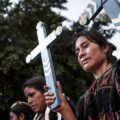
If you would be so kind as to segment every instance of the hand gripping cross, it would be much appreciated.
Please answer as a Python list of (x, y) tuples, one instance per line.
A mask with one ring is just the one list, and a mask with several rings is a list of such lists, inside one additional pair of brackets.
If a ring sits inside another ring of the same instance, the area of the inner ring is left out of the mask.
[(46, 32), (44, 25), (44, 23), (42, 22), (38, 22), (37, 27), (36, 25), (38, 39), (39, 43), (39, 45), (30, 52), (30, 53), (26, 58), (26, 63), (28, 63), (32, 61), (33, 60), (35, 60), (35, 58), (39, 57), (40, 53), (41, 55), (42, 61), (44, 72), (45, 77), (47, 86), (48, 86), (48, 91), (51, 91), (54, 95), (56, 98), (54, 103), (50, 106), (51, 108), (52, 109), (53, 109), (59, 106), (60, 104), (60, 99), (58, 94), (58, 90), (56, 84), (56, 78), (54, 69), (51, 55), (50, 50), (50, 45), (57, 37), (59, 35), (62, 33), (62, 27), (60, 26), (50, 34), (47, 37)]

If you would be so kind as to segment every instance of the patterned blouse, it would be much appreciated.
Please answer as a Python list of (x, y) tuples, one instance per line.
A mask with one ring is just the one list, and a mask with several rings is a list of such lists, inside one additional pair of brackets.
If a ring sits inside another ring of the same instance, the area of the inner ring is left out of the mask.
[(95, 80), (87, 92), (82, 96), (80, 98), (77, 105), (77, 112), (78, 120), (120, 120), (120, 60), (119, 63), (119, 67), (118, 64), (116, 64), (111, 68), (104, 73), (99, 79)]

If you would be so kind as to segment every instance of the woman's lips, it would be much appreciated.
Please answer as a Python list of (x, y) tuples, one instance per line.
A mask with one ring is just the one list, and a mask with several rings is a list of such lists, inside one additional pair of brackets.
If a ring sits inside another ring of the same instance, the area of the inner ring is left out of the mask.
[(82, 60), (82, 64), (85, 65), (87, 63), (90, 58), (86, 58)]

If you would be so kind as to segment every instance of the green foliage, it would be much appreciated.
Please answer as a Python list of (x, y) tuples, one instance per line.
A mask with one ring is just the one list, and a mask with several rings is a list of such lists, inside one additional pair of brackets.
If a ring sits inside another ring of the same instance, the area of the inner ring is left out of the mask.
[(49, 33), (59, 25), (61, 24), (61, 23), (65, 18), (58, 15), (54, 13), (51, 9), (51, 7), (55, 7), (61, 9), (66, 9), (61, 5), (67, 1), (63, 0), (50, 1), (46, 0), (36, 0), (38, 1), (32, 0), (23, 0), (21, 1), (13, 7), (11, 7), (11, 3), (7, 0), (2, 0), (0, 3), (0, 36), (0, 60), (1, 58), (0, 65), (0, 70), (3, 76), (1, 80), (1, 87), (2, 95), (0, 99), (0, 111), (3, 110), (8, 109), (11, 103), (16, 100), (23, 99), (23, 95), (21, 89), (22, 84), (26, 78), (34, 76), (34, 75), (43, 74), (43, 72), (42, 65), (40, 60), (38, 60), (34, 63), (30, 64), (29, 65), (25, 63), (25, 59), (28, 53), (38, 44), (37, 39), (36, 29), (36, 25), (38, 21), (44, 21), (48, 32)]
[[(59, 25), (60, 25), (62, 21), (66, 19), (66, 18), (54, 13), (51, 9), (53, 7), (61, 9), (67, 9), (62, 5), (68, 1), (64, 0), (20, 0), (20, 2), (13, 7), (11, 7), (11, 3), (7, 0), (2, 0), (0, 3), (0, 59), (0, 78), (1, 76), (0, 83), (0, 92), (2, 92), (2, 96), (0, 96), (0, 112), (5, 110), (9, 108), (12, 102), (18, 100), (24, 100), (24, 96), (21, 90), (21, 87), (25, 79), (41, 74), (43, 75), (43, 71), (42, 64), (40, 59), (36, 60), (36, 62), (30, 64), (26, 64), (25, 61), (27, 55), (38, 43), (36, 31), (36, 25), (38, 21), (44, 21), (48, 34), (53, 30)], [(68, 96), (76, 102), (79, 97), (79, 95), (83, 94), (91, 83), (92, 77), (83, 71), (80, 67), (77, 61), (74, 51), (74, 46), (73, 41), (74, 43), (73, 35), (77, 31), (81, 32), (84, 28), (80, 27), (77, 22), (73, 26), (73, 30), (69, 31), (66, 27), (62, 34), (54, 44), (51, 48), (51, 51), (57, 79), (61, 81), (64, 91)], [(98, 19), (93, 26), (95, 28), (100, 28), (100, 23), (105, 23), (105, 21), (102, 22)]]

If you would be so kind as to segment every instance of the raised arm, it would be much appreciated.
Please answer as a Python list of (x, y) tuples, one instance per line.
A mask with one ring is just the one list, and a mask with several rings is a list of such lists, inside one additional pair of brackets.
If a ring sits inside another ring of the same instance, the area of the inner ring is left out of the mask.
[[(59, 81), (58, 80), (57, 84), (60, 97), (61, 101), (61, 105), (57, 108), (52, 111), (57, 112), (61, 113), (61, 114), (64, 119), (65, 120), (77, 120), (77, 119), (71, 108), (64, 95), (63, 94), (61, 85)], [(46, 92), (44, 94), (45, 98), (45, 102), (47, 106), (49, 106), (54, 102), (55, 98), (53, 94), (54, 93)]]

